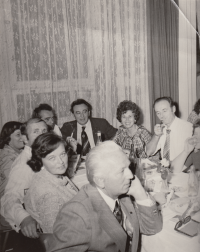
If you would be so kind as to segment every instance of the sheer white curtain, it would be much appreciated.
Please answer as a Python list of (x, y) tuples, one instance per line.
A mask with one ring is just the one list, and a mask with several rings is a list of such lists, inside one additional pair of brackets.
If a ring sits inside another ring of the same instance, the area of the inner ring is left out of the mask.
[(186, 119), (193, 108), (194, 104), (196, 101), (196, 0), (179, 0), (179, 106), (181, 118)]
[(79, 97), (88, 100), (93, 106), (93, 116), (103, 117), (116, 126), (118, 125), (115, 116), (118, 103), (125, 99), (130, 99), (138, 104), (144, 113), (144, 119), (143, 124), (150, 129), (150, 120), (147, 75), (147, 68), (146, 57), (147, 53), (146, 32), (146, 0), (129, 0), (125, 1), (107, 0), (0, 0), (0, 92), (1, 116), (0, 127), (9, 120), (27, 120), (31, 115), (33, 109), (41, 102), (50, 104), (57, 110), (60, 125), (74, 118), (69, 111), (71, 101)]

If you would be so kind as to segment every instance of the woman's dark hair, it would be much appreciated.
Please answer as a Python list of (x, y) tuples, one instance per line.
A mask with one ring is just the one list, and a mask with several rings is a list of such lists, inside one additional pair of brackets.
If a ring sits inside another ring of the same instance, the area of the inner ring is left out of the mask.
[(194, 106), (194, 110), (198, 116), (200, 112), (200, 99), (198, 100), (197, 101)]
[(35, 172), (39, 172), (41, 169), (43, 165), (42, 160), (42, 158), (45, 158), (48, 154), (52, 152), (61, 144), (63, 144), (67, 153), (68, 153), (68, 146), (64, 140), (59, 136), (53, 132), (48, 132), (38, 136), (35, 140), (32, 146), (32, 157), (27, 163), (32, 169)]
[(5, 144), (7, 144), (8, 145), (11, 139), (10, 136), (14, 131), (19, 129), (20, 131), (21, 129), (22, 123), (15, 121), (11, 121), (6, 123), (5, 123), (1, 131), (0, 136), (0, 149), (3, 149)]
[(129, 110), (131, 110), (134, 115), (134, 118), (136, 122), (139, 120), (140, 114), (140, 110), (138, 106), (133, 102), (129, 100), (130, 101), (126, 100), (125, 100), (121, 102), (120, 103), (118, 106), (117, 111), (117, 115), (116, 117), (119, 122), (121, 122), (121, 120), (122, 114), (126, 113)]

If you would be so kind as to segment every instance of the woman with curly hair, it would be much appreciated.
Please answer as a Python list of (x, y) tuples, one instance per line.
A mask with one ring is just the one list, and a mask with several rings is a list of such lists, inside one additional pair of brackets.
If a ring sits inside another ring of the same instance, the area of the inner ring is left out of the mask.
[(198, 100), (197, 101), (194, 106), (194, 109), (190, 114), (187, 120), (188, 121), (192, 123), (193, 124), (194, 124), (196, 120), (200, 119), (200, 99)]
[(22, 123), (15, 121), (11, 121), (6, 123), (5, 123), (1, 131), (0, 136), (0, 197), (2, 197), (3, 196), (5, 187), (7, 183), (9, 174), (11, 169), (11, 166), (14, 161), (20, 153), (21, 151), (24, 147), (23, 137), (21, 133), (21, 129)]
[(138, 121), (140, 117), (140, 110), (138, 106), (134, 102), (126, 100), (124, 100), (118, 105), (117, 112), (117, 117), (118, 121), (122, 123), (117, 132), (115, 137), (114, 138), (114, 142), (121, 146), (125, 151), (131, 149), (131, 144), (134, 144), (134, 150), (138, 149), (137, 150), (138, 155), (142, 158), (146, 158), (148, 154), (149, 150), (148, 145), (150, 142), (152, 138), (151, 134), (144, 126), (138, 125), (137, 124)]
[(64, 175), (68, 167), (68, 147), (65, 141), (59, 136), (53, 132), (49, 132), (41, 135), (36, 138), (32, 146), (32, 157), (27, 163), (32, 169), (36, 173), (34, 176), (28, 191), (24, 199), (25, 207), (27, 211), (39, 224), (44, 234), (45, 233), (53, 233), (53, 225), (55, 221), (57, 215), (63, 204), (70, 200), (76, 194), (78, 190), (68, 177)]

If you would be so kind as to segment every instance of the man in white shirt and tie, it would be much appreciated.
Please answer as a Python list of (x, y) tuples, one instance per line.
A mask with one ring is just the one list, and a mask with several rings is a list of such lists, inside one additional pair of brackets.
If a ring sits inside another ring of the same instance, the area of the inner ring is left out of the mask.
[[(106, 119), (100, 118), (92, 118), (92, 106), (88, 102), (83, 99), (78, 99), (72, 102), (70, 111), (72, 112), (76, 120), (64, 123), (61, 129), (62, 134), (64, 139), (65, 139), (74, 143), (74, 149), (78, 154), (82, 154), (84, 156), (96, 145), (97, 139), (97, 132), (100, 131), (101, 133), (102, 141), (111, 139), (116, 135), (117, 129), (110, 125)], [(84, 142), (86, 137), (89, 143), (85, 148), (86, 149), (83, 153), (83, 148), (85, 144)]]

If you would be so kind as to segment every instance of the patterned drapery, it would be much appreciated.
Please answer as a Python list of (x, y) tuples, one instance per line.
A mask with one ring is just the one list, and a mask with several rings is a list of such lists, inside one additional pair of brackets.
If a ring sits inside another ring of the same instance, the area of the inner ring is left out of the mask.
[(150, 130), (150, 121), (147, 73), (147, 43), (146, 20), (146, 0), (39, 0), (0, 0), (0, 95), (1, 113), (0, 128), (6, 122), (12, 120), (26, 121), (30, 117), (33, 109), (41, 103), (48, 103), (54, 107), (57, 112), (59, 120), (57, 125), (61, 126), (64, 122), (74, 119), (69, 111), (71, 102), (77, 98), (84, 98), (93, 105), (93, 116), (105, 118), (115, 126), (119, 126), (116, 119), (116, 109), (119, 102), (125, 99), (130, 99), (138, 104), (143, 112), (143, 124)]

